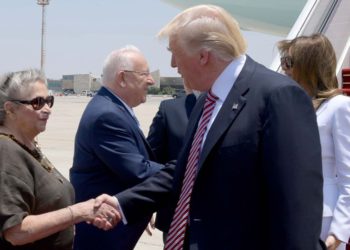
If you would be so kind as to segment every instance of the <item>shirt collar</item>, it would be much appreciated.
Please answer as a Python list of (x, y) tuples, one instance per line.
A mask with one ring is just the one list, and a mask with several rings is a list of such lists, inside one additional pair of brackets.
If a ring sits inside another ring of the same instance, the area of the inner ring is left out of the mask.
[(215, 81), (211, 89), (213, 94), (214, 94), (218, 97), (221, 102), (224, 102), (229, 92), (233, 86), (245, 63), (246, 59), (246, 55), (241, 55), (232, 61), (223, 71)]
[(133, 109), (126, 104), (120, 97), (107, 87), (104, 86), (106, 89), (108, 91), (119, 100), (131, 115), (136, 118), (135, 113), (134, 115)]

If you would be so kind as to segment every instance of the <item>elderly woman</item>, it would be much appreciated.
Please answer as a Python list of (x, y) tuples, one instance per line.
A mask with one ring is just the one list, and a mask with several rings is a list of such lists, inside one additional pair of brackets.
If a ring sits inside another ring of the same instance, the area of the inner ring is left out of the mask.
[(292, 40), (286, 40), (278, 42), (278, 47), (282, 55), (281, 60), (281, 65), (286, 74), (290, 76), (300, 84), (312, 98), (316, 112), (321, 142), (324, 185), (323, 191), (324, 198), (322, 228), (321, 237), (325, 242), (328, 249), (345, 249), (345, 244), (348, 240), (350, 235), (350, 124), (350, 98), (342, 95), (338, 87), (336, 75), (336, 58), (334, 50), (329, 40), (323, 34), (313, 34), (315, 35), (298, 37)]
[[(0, 250), (15, 249), (41, 249), (49, 250), (57, 249), (64, 250), (72, 249), (74, 224), (83, 221), (90, 222), (94, 217), (103, 218), (108, 216), (116, 219), (116, 213), (110, 208), (105, 205), (101, 206), (98, 212), (94, 205), (94, 199), (73, 205), (74, 193), (72, 186), (53, 166), (41, 152), (35, 141), (35, 136), (44, 131), (54, 103), (54, 97), (48, 95), (45, 79), (38, 70), (28, 70), (9, 74), (0, 81), (0, 246)], [(110, 226), (107, 222), (105, 230)]]

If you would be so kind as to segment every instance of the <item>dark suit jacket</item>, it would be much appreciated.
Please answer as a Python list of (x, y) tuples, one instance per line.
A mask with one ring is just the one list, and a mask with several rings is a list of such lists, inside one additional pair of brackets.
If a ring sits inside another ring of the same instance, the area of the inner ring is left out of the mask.
[(150, 127), (147, 139), (156, 157), (157, 161), (164, 164), (172, 160), (176, 160), (183, 145), (183, 141), (187, 126), (189, 117), (196, 102), (196, 98), (194, 94), (190, 94), (183, 97), (172, 99), (162, 101)]
[[(73, 166), (70, 171), (70, 177), (76, 193), (76, 202), (84, 201), (88, 199), (93, 198), (103, 193), (114, 194), (120, 192), (141, 182), (161, 169), (161, 165), (150, 160), (154, 159), (152, 152), (148, 144), (136, 122), (120, 101), (111, 93), (106, 88), (102, 87), (100, 91), (92, 99), (87, 106), (82, 116), (75, 139), (75, 148)], [(138, 220), (125, 226), (121, 225), (110, 231), (106, 232), (85, 223), (80, 223), (76, 228), (75, 249), (102, 249), (106, 250), (113, 249), (132, 249), (145, 228), (149, 218), (149, 214)]]
[[(187, 230), (187, 247), (192, 250), (196, 249), (279, 250), (293, 249), (304, 250), (312, 250), (321, 249), (320, 234), (322, 214), (322, 177), (320, 144), (314, 109), (308, 96), (294, 81), (280, 74), (269, 70), (248, 57), (245, 64), (209, 131), (200, 156), (198, 173), (194, 184), (190, 206), (190, 218)], [(191, 116), (185, 138), (184, 149), (178, 159), (176, 168), (170, 165), (138, 186), (117, 195), (119, 201), (127, 220), (131, 222), (145, 213), (158, 209), (169, 198), (173, 200), (174, 208), (179, 197), (191, 143), (203, 108), (204, 98), (202, 98), (195, 107)], [(140, 212), (139, 207), (144, 208)]]
[[(196, 102), (196, 97), (193, 93), (176, 99), (165, 100), (160, 103), (159, 109), (152, 122), (147, 139), (159, 163), (166, 163), (172, 160), (176, 160), (183, 145), (183, 141), (187, 126), (189, 117)], [(172, 211), (167, 206), (157, 212), (156, 223), (156, 227), (162, 231), (167, 233), (172, 217)]]

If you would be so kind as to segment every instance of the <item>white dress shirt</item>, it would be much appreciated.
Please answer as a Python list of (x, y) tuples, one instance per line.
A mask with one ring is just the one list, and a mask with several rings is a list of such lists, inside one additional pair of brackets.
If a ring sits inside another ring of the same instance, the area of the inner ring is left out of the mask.
[(242, 55), (232, 61), (224, 70), (215, 81), (211, 88), (213, 94), (218, 97), (210, 120), (206, 131), (203, 138), (202, 148), (204, 144), (208, 133), (210, 129), (226, 98), (229, 92), (233, 86), (245, 63), (246, 59), (246, 55)]

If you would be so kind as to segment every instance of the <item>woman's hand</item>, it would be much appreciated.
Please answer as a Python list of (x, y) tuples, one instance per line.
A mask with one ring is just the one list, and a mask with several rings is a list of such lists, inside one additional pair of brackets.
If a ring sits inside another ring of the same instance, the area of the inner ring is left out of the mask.
[(84, 202), (78, 203), (72, 206), (71, 207), (73, 215), (72, 216), (74, 219), (74, 224), (79, 222), (84, 221), (90, 224), (90, 223), (98, 219), (99, 223), (99, 228), (106, 230), (113, 228), (120, 220), (120, 215), (118, 211), (112, 206), (106, 203), (103, 203), (98, 206), (95, 205), (95, 199), (91, 199)]
[(327, 246), (327, 250), (337, 250), (335, 249), (339, 246), (341, 242), (335, 235), (332, 234), (328, 236), (325, 242), (326, 246)]

